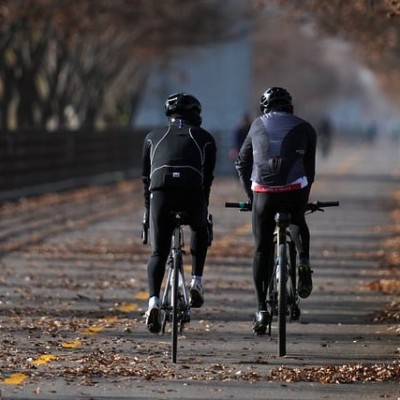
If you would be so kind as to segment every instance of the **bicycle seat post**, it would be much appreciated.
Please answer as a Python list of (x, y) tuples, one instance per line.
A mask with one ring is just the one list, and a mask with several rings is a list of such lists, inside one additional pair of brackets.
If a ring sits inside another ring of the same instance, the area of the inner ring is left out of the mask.
[(188, 216), (186, 212), (175, 211), (171, 211), (170, 215), (174, 223), (174, 229), (172, 245), (173, 251), (177, 251), (181, 246), (182, 248), (181, 235), (176, 233), (178, 229), (180, 231), (182, 226), (186, 224), (186, 221)]
[(279, 227), (285, 228), (289, 227), (291, 220), (291, 216), (289, 212), (281, 211), (282, 212), (277, 212), (275, 216), (275, 221)]

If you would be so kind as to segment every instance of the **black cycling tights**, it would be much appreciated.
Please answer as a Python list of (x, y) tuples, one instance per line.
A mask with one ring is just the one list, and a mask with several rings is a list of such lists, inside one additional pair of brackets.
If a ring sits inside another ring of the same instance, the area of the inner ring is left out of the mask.
[(202, 276), (208, 247), (207, 210), (207, 206), (204, 193), (196, 191), (156, 191), (151, 194), (150, 205), (150, 233), (152, 248), (152, 253), (148, 263), (147, 269), (149, 289), (149, 297), (155, 296), (159, 297), (163, 278), (165, 273), (165, 265), (170, 250), (172, 233), (174, 226), (173, 222), (170, 217), (170, 211), (186, 211), (190, 217), (188, 223), (191, 229), (190, 249), (192, 258), (192, 275)]
[(309, 196), (310, 189), (308, 187), (301, 190), (282, 193), (254, 193), (252, 208), (252, 218), (253, 232), (255, 240), (255, 250), (253, 262), (253, 278), (259, 309), (266, 309), (266, 290), (273, 271), (273, 236), (275, 228), (274, 216), (279, 209), (283, 204), (291, 213), (291, 223), (299, 226), (299, 233), (303, 248), (303, 252), (299, 258), (309, 258), (310, 236), (309, 230), (304, 215)]

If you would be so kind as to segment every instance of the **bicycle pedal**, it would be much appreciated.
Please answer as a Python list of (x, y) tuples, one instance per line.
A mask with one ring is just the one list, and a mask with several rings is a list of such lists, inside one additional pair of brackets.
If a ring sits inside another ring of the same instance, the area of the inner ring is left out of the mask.
[(301, 313), (301, 312), (298, 306), (295, 306), (291, 308), (291, 318), (294, 322), (295, 321), (299, 320)]
[(253, 332), (255, 336), (262, 336), (266, 335), (267, 329), (267, 327), (266, 327), (262, 329), (258, 328), (260, 329), (253, 329)]
[(172, 319), (170, 314), (165, 314), (165, 321), (169, 323), (170, 322), (172, 322)]

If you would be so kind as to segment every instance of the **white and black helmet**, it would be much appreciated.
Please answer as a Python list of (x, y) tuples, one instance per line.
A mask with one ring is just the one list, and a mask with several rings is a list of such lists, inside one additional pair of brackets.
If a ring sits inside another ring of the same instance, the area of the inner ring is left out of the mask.
[(292, 110), (293, 108), (292, 101), (292, 97), (286, 89), (279, 87), (271, 87), (265, 91), (261, 97), (260, 102), (260, 108), (263, 113), (268, 112), (272, 110), (280, 110), (285, 109)]
[(185, 93), (176, 93), (169, 96), (165, 103), (165, 113), (168, 117), (174, 114), (183, 115), (191, 115), (194, 117), (199, 118), (201, 114), (202, 108), (201, 103), (193, 95)]

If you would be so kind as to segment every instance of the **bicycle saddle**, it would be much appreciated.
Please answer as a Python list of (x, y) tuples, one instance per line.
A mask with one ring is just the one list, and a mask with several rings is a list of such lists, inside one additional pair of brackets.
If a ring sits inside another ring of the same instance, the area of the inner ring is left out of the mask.
[(290, 213), (286, 211), (280, 211), (276, 213), (275, 218), (275, 222), (280, 226), (288, 227), (290, 225), (291, 217)]

